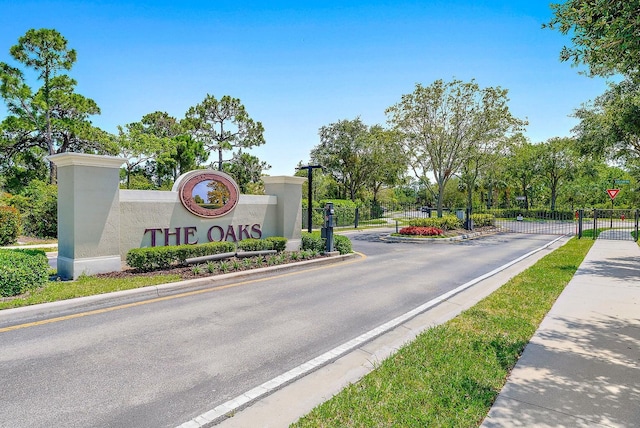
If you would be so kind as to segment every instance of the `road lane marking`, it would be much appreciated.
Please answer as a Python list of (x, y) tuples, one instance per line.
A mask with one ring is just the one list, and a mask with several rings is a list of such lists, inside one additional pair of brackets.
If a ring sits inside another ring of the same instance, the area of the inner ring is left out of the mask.
[(289, 384), (298, 380), (312, 372), (337, 360), (341, 357), (357, 349), (372, 340), (386, 333), (482, 281), (501, 272), (538, 252), (547, 248), (566, 237), (565, 234), (489, 272), (463, 284), (454, 289), (439, 296), (357, 337), (262, 384), (180, 425), (175, 428), (204, 428), (213, 426), (225, 420), (235, 413), (253, 404)]
[(230, 284), (176, 294), (168, 296), (159, 297), (137, 302), (99, 309), (58, 317), (0, 328), (0, 333), (49, 324), (89, 316), (155, 303), (179, 298), (188, 297), (211, 292), (219, 291), (264, 281), (278, 279), (300, 274), (311, 272), (338, 266), (342, 266), (366, 260), (367, 256), (358, 252), (353, 252), (361, 257), (356, 259), (344, 261), (338, 265), (330, 264), (298, 271), (294, 272), (289, 272), (273, 276), (263, 278), (248, 280)]

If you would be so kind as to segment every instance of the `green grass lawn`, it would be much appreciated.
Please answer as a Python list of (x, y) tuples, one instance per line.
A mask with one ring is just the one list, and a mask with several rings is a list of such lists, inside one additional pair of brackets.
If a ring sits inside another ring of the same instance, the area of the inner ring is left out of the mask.
[(56, 301), (68, 299), (112, 292), (143, 287), (148, 286), (180, 281), (180, 275), (158, 275), (156, 276), (121, 278), (117, 279), (109, 278), (102, 278), (87, 276), (82, 276), (75, 281), (51, 281), (44, 287), (30, 292), (27, 296), (14, 298), (8, 298), (0, 299), (0, 310)]
[(299, 427), (474, 427), (481, 423), (505, 382), (508, 375), (542, 320), (577, 269), (594, 241), (590, 239), (574, 239), (545, 257), (478, 304), (443, 325), (427, 330), (382, 363), (372, 372), (311, 412), (292, 426)]

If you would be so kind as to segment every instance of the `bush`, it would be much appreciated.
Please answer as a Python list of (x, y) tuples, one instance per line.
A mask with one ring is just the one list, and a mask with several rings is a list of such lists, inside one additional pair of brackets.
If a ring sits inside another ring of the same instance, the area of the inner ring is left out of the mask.
[(244, 251), (255, 251), (272, 250), (274, 249), (274, 245), (272, 241), (265, 239), (256, 239), (250, 238), (252, 239), (244, 239), (238, 242), (238, 248)]
[(18, 210), (12, 207), (4, 206), (0, 206), (0, 246), (9, 245), (15, 243), (20, 232), (20, 214)]
[(456, 216), (448, 215), (440, 218), (436, 217), (416, 218), (409, 221), (409, 226), (426, 227), (433, 227), (441, 229), (444, 231), (458, 229), (462, 227), (462, 221)]
[(301, 250), (307, 250), (319, 252), (324, 252), (326, 247), (325, 240), (321, 236), (320, 232), (316, 231), (311, 233), (307, 232), (302, 232), (301, 237)]
[(277, 251), (277, 252), (281, 252), (285, 251), (287, 243), (287, 239), (283, 237), (277, 237), (273, 236), (275, 237), (269, 237), (264, 239), (273, 243), (273, 249)]
[[(312, 227), (322, 227), (324, 222), (324, 218), (322, 208), (312, 207)], [(307, 230), (308, 211), (308, 207), (307, 200), (303, 198), (302, 203), (303, 213), (302, 224), (302, 228)]]
[(230, 242), (212, 242), (203, 244), (142, 248), (130, 249), (126, 256), (126, 261), (129, 266), (144, 271), (169, 268), (172, 264), (182, 264), (189, 258), (198, 257), (235, 251), (235, 244)]
[(20, 211), (22, 218), (22, 230), (24, 234), (42, 238), (53, 238), (57, 237), (57, 186), (48, 184), (42, 181), (34, 180), (18, 195), (13, 195), (6, 198), (6, 204), (14, 207)]
[(399, 234), (403, 235), (420, 236), (438, 236), (443, 234), (443, 230), (438, 228), (429, 226), (425, 227), (419, 226), (408, 226), (410, 227), (405, 227), (399, 230)]
[(472, 213), (471, 218), (475, 227), (492, 226), (496, 225), (495, 224), (495, 216), (492, 214), (473, 214)]
[(46, 255), (42, 250), (0, 250), (0, 296), (6, 297), (18, 295), (30, 290), (44, 286), (48, 281), (48, 273), (49, 267)]
[[(322, 238), (320, 232), (315, 231), (311, 233), (305, 232), (302, 233), (302, 242), (301, 251), (314, 251), (322, 253), (326, 251), (326, 240)], [(341, 254), (347, 254), (352, 252), (352, 244), (348, 237), (334, 234), (334, 249)]]
[(341, 235), (334, 235), (334, 244), (335, 250), (341, 254), (348, 254), (353, 252), (352, 248), (352, 244), (349, 238), (345, 236)]
[[(322, 200), (318, 202), (320, 208), (324, 208), (327, 203), (332, 202), (334, 207), (334, 213), (335, 226), (347, 226), (354, 225), (355, 221), (355, 215), (356, 205), (353, 201), (349, 200), (335, 199), (329, 200)], [(319, 225), (323, 224), (324, 219), (322, 219)]]

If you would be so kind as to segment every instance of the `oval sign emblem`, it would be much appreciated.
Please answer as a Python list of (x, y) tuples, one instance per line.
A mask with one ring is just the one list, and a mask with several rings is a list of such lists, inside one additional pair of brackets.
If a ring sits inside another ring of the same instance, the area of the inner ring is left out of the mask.
[(239, 195), (239, 190), (237, 185), (231, 177), (224, 173), (217, 171), (207, 170), (205, 171), (194, 171), (181, 182), (178, 190), (180, 199), (184, 207), (192, 213), (201, 217), (210, 218), (214, 218), (222, 216), (233, 210), (237, 204)]

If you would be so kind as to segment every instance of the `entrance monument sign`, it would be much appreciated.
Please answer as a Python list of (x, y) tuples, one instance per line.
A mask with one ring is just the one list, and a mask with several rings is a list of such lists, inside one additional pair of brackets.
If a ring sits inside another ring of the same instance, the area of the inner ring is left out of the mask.
[(200, 243), (214, 241), (239, 241), (243, 239), (279, 236), (287, 238), (287, 249), (299, 249), (301, 228), (301, 187), (306, 178), (285, 176), (263, 177), (266, 195), (241, 195), (233, 178), (221, 172), (210, 170), (194, 170), (178, 178), (171, 191), (125, 190), (119, 188), (119, 171), (125, 160), (117, 157), (70, 153), (64, 153), (48, 157), (58, 167), (58, 274), (65, 279), (76, 278), (82, 274), (94, 274), (120, 270), (127, 252), (133, 248)]

